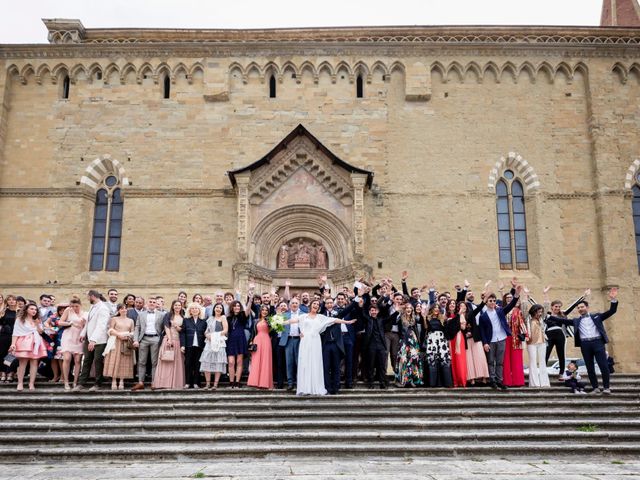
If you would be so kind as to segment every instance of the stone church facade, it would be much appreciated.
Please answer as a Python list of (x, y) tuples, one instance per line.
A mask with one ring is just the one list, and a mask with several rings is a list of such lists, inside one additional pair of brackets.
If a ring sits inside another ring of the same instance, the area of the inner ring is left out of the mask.
[(204, 293), (241, 288), (254, 281), (260, 291), (282, 286), (288, 278), (296, 288), (313, 288), (318, 275), (326, 274), (337, 288), (363, 275), (398, 277), (401, 270), (409, 269), (411, 286), (433, 281), (446, 288), (467, 278), (478, 291), (486, 279), (506, 282), (515, 275), (539, 298), (544, 285), (553, 285), (552, 296), (568, 302), (590, 286), (596, 310), (605, 307), (608, 287), (620, 286), (621, 307), (610, 323), (611, 351), (625, 371), (638, 371), (639, 271), (640, 198), (634, 223), (634, 196), (640, 180), (640, 28), (634, 27), (433, 27), (222, 30), (85, 29), (77, 20), (46, 20), (50, 45), (0, 45), (0, 292), (36, 295), (46, 290), (61, 297), (93, 287), (173, 297), (179, 289)]

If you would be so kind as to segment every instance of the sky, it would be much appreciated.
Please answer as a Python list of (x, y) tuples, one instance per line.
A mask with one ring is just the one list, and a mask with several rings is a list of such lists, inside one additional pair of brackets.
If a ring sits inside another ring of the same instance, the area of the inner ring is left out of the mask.
[(406, 25), (599, 25), (602, 0), (322, 0), (315, 2), (304, 0), (63, 0), (0, 0), (0, 43), (46, 43), (47, 32), (41, 18), (79, 18), (86, 28), (110, 27), (115, 28), (260, 28), (337, 26)]

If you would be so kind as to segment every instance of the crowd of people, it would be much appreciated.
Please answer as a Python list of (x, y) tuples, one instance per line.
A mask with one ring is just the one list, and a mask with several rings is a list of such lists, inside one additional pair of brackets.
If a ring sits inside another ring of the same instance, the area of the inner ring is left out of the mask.
[[(589, 313), (589, 290), (565, 308), (560, 300), (549, 301), (549, 286), (542, 291), (543, 303), (536, 302), (528, 289), (514, 278), (507, 292), (501, 284), (495, 293), (487, 281), (478, 301), (467, 280), (450, 292), (437, 292), (435, 284), (409, 288), (406, 270), (398, 286), (390, 279), (356, 281), (352, 287), (331, 292), (326, 277), (320, 277), (317, 291), (291, 294), (288, 281), (281, 296), (275, 291), (257, 294), (252, 283), (247, 293), (219, 292), (212, 296), (179, 292), (166, 309), (163, 296), (144, 297), (128, 294), (120, 301), (117, 289), (109, 289), (106, 298), (96, 290), (88, 291), (86, 307), (78, 295), (57, 304), (54, 295), (42, 294), (37, 302), (14, 295), (0, 296), (0, 382), (17, 382), (17, 390), (22, 391), (27, 372), (31, 391), (39, 373), (48, 376), (51, 382), (63, 382), (65, 390), (99, 389), (107, 377), (111, 379), (111, 389), (125, 389), (125, 380), (137, 379), (132, 390), (154, 389), (219, 388), (221, 380), (233, 390), (245, 386), (263, 389), (283, 388), (301, 395), (337, 394), (342, 387), (350, 389), (359, 377), (370, 387), (388, 388), (388, 372), (393, 371), (395, 387), (434, 387), (461, 388), (482, 385), (501, 390), (525, 386), (524, 349), (528, 352), (529, 366), (528, 387), (549, 387), (547, 363), (554, 348), (561, 367), (559, 379), (575, 393), (586, 393), (573, 363), (565, 367), (565, 341), (570, 334), (582, 352), (592, 392), (610, 393), (606, 348), (608, 338), (603, 322), (617, 311), (617, 288), (609, 290), (610, 308), (604, 313)], [(594, 364), (599, 365), (603, 386), (600, 390)], [(566, 317), (576, 308), (580, 316)]]

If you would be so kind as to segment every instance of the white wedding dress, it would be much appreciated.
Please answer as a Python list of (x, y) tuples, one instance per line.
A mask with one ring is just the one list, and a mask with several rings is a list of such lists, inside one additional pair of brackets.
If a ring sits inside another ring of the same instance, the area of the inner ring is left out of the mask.
[(335, 323), (336, 318), (330, 318), (320, 314), (312, 317), (308, 314), (304, 314), (299, 317), (299, 326), (302, 336), (299, 347), (297, 382), (297, 395), (326, 395), (327, 391), (324, 384), (324, 375), (322, 349), (321, 339), (320, 334), (329, 326)]

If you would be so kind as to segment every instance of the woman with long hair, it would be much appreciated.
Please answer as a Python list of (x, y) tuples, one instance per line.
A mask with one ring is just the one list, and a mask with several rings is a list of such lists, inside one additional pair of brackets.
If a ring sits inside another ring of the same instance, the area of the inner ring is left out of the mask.
[(464, 307), (459, 307), (466, 311), (466, 321), (464, 327), (461, 325), (461, 330), (465, 336), (466, 342), (467, 381), (473, 386), (478, 382), (485, 383), (489, 377), (488, 363), (482, 342), (482, 335), (476, 317), (482, 310), (485, 304), (483, 300), (474, 310), (468, 310), (468, 305), (463, 302)]
[(133, 338), (134, 324), (133, 320), (127, 316), (127, 310), (125, 305), (122, 303), (117, 305), (117, 315), (110, 319), (108, 333), (110, 340), (107, 344), (103, 375), (112, 378), (111, 390), (124, 390), (124, 379), (133, 379), (134, 352), (131, 339)]
[(247, 386), (264, 389), (273, 389), (273, 376), (272, 349), (268, 319), (270, 311), (270, 306), (267, 304), (260, 306), (257, 320), (254, 327), (254, 334), (250, 344), (255, 346), (252, 350), (251, 357), (250, 371), (247, 383)]
[(425, 346), (428, 369), (428, 379), (430, 387), (442, 387), (451, 388), (453, 385), (451, 367), (451, 355), (448, 342), (445, 337), (441, 314), (439, 305), (433, 304), (429, 309), (427, 318), (425, 322), (426, 337)]
[[(226, 372), (228, 361), (226, 351), (226, 341), (229, 329), (227, 319), (224, 314), (224, 305), (221, 303), (216, 303), (213, 307), (212, 314), (207, 320), (207, 327), (205, 333), (205, 346), (202, 354), (200, 358), (200, 371), (204, 373), (206, 383), (205, 388), (210, 389), (217, 390), (221, 375)], [(211, 373), (214, 373), (214, 381), (213, 386), (211, 386)]]
[(404, 306), (400, 319), (399, 327), (400, 333), (399, 351), (397, 358), (396, 386), (401, 387), (414, 387), (422, 385), (423, 369), (420, 353), (419, 333), (417, 329), (416, 318), (413, 305), (408, 301)]
[(169, 310), (164, 317), (163, 322), (163, 332), (156, 370), (152, 383), (152, 388), (157, 389), (183, 389), (185, 384), (184, 357), (180, 347), (180, 334), (183, 324), (183, 317), (182, 315), (183, 305), (179, 299), (172, 302)]
[(241, 380), (243, 369), (243, 361), (248, 352), (247, 341), (244, 330), (248, 322), (252, 304), (253, 294), (250, 294), (249, 300), (245, 309), (243, 310), (241, 302), (237, 300), (232, 301), (229, 305), (229, 313), (227, 317), (229, 332), (226, 351), (227, 355), (229, 372), (229, 379), (231, 384), (231, 388), (237, 388), (241, 387)]
[(549, 387), (550, 383), (546, 367), (545, 355), (547, 346), (544, 333), (544, 316), (545, 310), (542, 305), (536, 304), (529, 309), (527, 323), (527, 348), (529, 359), (529, 387)]
[[(517, 304), (507, 315), (507, 319), (512, 335), (506, 339), (503, 369), (503, 385), (510, 387), (521, 387), (525, 385), (524, 376), (523, 356), (526, 337), (526, 327), (523, 314), (521, 309), (522, 301), (521, 297)], [(503, 296), (503, 305), (508, 305), (513, 299), (513, 295), (509, 293)]]
[(23, 391), (24, 378), (27, 365), (29, 365), (29, 390), (35, 390), (35, 383), (39, 359), (47, 356), (47, 351), (43, 340), (41, 336), (43, 329), (39, 316), (38, 308), (35, 303), (30, 302), (25, 304), (18, 314), (14, 327), (11, 346), (10, 345), (9, 352), (14, 354), (19, 360), (18, 373), (18, 380), (17, 391)]
[(0, 382), (5, 383), (13, 381), (13, 371), (11, 367), (4, 364), (4, 359), (8, 353), (11, 345), (14, 326), (17, 314), (17, 303), (15, 295), (7, 295), (3, 303), (2, 310), (0, 313)]
[(450, 300), (447, 304), (447, 313), (449, 316), (452, 310), (454, 315), (448, 317), (445, 321), (445, 335), (448, 341), (451, 355), (451, 367), (454, 387), (466, 387), (467, 379), (466, 346), (466, 340), (462, 330), (462, 321), (464, 321), (466, 328), (466, 314), (467, 306), (463, 301), (456, 307), (456, 300)]
[(49, 382), (54, 383), (60, 382), (61, 377), (61, 369), (63, 358), (62, 354), (59, 350), (62, 336), (65, 328), (59, 323), (64, 311), (68, 305), (64, 304), (59, 304), (56, 308), (54, 313), (47, 318), (43, 323), (44, 335), (47, 345), (47, 359), (54, 377)]
[(62, 354), (63, 359), (62, 368), (62, 375), (66, 391), (71, 389), (69, 378), (71, 363), (72, 359), (74, 364), (73, 385), (75, 389), (80, 374), (81, 362), (83, 351), (83, 344), (80, 339), (82, 331), (87, 320), (87, 312), (82, 311), (80, 298), (77, 296), (72, 296), (68, 306), (65, 310), (60, 318), (59, 325), (64, 328), (60, 344), (59, 350)]

